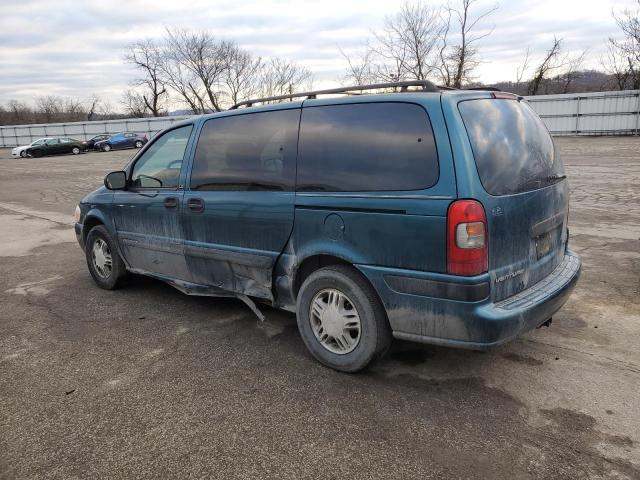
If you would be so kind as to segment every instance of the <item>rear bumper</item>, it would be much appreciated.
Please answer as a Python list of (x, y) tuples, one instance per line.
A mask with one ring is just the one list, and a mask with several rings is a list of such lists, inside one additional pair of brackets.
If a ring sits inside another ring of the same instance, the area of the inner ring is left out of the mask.
[[(396, 338), (424, 343), (466, 348), (486, 348), (504, 343), (544, 323), (564, 305), (577, 282), (581, 271), (581, 261), (575, 253), (567, 250), (563, 260), (550, 275), (531, 287), (513, 296), (496, 303), (487, 298), (477, 301), (461, 301), (457, 299), (418, 295), (413, 292), (397, 291), (397, 284), (388, 281), (390, 276), (397, 277), (399, 272), (378, 267), (359, 266), (360, 270), (371, 280), (385, 305), (393, 333)], [(465, 292), (471, 287), (477, 290), (478, 286), (489, 280), (487, 275), (467, 279), (448, 276), (447, 284), (455, 284), (457, 280)]]

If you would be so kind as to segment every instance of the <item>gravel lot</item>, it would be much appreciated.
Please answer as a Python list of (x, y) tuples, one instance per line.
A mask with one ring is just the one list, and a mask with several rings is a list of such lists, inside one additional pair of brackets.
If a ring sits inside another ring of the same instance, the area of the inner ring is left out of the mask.
[(292, 314), (267, 309), (264, 325), (238, 300), (187, 297), (161, 282), (137, 277), (126, 290), (103, 292), (93, 284), (70, 225), (77, 200), (101, 183), (105, 173), (123, 166), (134, 150), (36, 159), (11, 158), (9, 150), (0, 150), (0, 478), (140, 478), (144, 477), (203, 478), (640, 478), (640, 138), (567, 138), (559, 140), (571, 184), (570, 242), (585, 262), (582, 278), (571, 300), (554, 318), (552, 328), (536, 330), (503, 347), (482, 353), (395, 342), (389, 355), (364, 374), (344, 375), (322, 367), (305, 351)]

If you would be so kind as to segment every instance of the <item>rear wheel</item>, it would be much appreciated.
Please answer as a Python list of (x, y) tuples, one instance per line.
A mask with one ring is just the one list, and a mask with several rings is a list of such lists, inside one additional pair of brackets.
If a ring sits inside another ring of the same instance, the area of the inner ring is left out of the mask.
[(101, 147), (104, 152), (109, 152), (111, 150), (111, 146), (108, 144), (106, 144)]
[(127, 275), (126, 267), (119, 254), (115, 243), (105, 226), (99, 225), (89, 231), (85, 245), (86, 258), (89, 270), (94, 280), (99, 287), (105, 289), (110, 290), (118, 288)]
[(80, 152), (80, 148), (76, 147), (73, 147), (72, 149), (72, 153), (75, 155), (79, 154)]
[(139, 149), (140, 148), (141, 148), (143, 144), (142, 143), (141, 141), (136, 141), (135, 143), (135, 147)]
[(314, 357), (323, 364), (339, 371), (354, 372), (361, 370), (374, 360), (382, 356), (390, 346), (392, 337), (385, 310), (372, 286), (358, 271), (348, 266), (341, 265), (323, 268), (311, 274), (302, 284), (297, 301), (297, 320), (299, 330), (305, 344)]

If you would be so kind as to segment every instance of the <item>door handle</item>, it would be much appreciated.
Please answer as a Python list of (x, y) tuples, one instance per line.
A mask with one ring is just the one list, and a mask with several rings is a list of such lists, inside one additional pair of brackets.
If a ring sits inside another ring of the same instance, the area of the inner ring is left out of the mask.
[(164, 203), (165, 208), (169, 209), (173, 209), (177, 208), (178, 204), (178, 199), (175, 197), (169, 197), (165, 198)]
[(199, 198), (189, 198), (188, 202), (187, 203), (189, 209), (195, 212), (203, 212), (205, 207), (205, 203), (203, 199)]

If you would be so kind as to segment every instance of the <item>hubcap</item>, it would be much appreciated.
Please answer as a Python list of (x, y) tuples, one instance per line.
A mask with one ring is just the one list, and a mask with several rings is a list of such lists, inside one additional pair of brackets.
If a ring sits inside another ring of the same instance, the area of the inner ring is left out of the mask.
[(324, 289), (317, 293), (311, 302), (310, 313), (310, 321), (313, 332), (316, 338), (325, 349), (336, 354), (346, 354), (354, 350), (358, 344), (361, 334), (361, 324), (359, 315), (352, 301), (343, 293), (336, 289)]
[(95, 270), (100, 277), (106, 279), (111, 275), (112, 267), (112, 258), (110, 250), (106, 242), (99, 238), (94, 241), (92, 252), (92, 259)]

